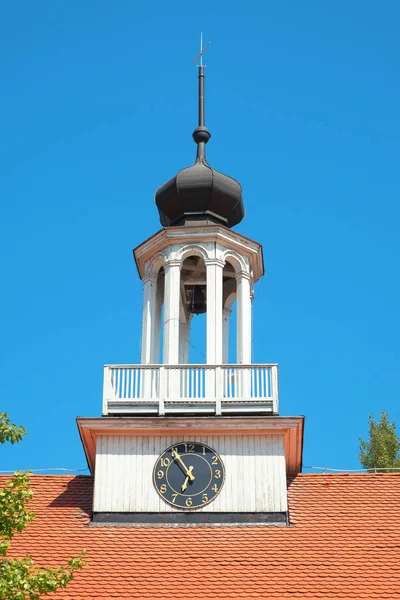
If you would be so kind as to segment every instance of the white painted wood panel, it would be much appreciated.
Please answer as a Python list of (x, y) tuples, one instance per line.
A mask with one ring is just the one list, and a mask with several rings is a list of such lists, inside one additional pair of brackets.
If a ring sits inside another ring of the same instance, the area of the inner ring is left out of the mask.
[(97, 437), (94, 501), (93, 511), (98, 512), (175, 512), (176, 510), (162, 499), (155, 490), (152, 478), (154, 464), (161, 453), (172, 444), (190, 440), (207, 444), (221, 456), (225, 466), (225, 483), (216, 499), (211, 504), (196, 510), (208, 512), (287, 512), (286, 466), (285, 462), (283, 436), (278, 435), (212, 436), (186, 436), (186, 440), (180, 437), (162, 436), (109, 436)]

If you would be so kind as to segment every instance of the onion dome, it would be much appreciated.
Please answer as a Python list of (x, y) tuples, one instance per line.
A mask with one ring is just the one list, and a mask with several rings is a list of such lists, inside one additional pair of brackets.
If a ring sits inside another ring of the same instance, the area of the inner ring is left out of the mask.
[(193, 165), (183, 169), (156, 191), (155, 198), (159, 213), (161, 224), (167, 226), (222, 224), (230, 228), (239, 223), (244, 218), (244, 210), (241, 185), (234, 179), (213, 169), (208, 163), (206, 159), (205, 147), (211, 136), (204, 123), (204, 67), (199, 65), (199, 123), (193, 134), (193, 138), (197, 146), (197, 156)]

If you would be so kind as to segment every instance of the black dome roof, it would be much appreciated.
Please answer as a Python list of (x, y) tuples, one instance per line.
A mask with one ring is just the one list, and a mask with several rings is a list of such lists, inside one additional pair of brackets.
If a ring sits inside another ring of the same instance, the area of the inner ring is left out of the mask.
[(215, 170), (207, 163), (205, 155), (205, 145), (212, 136), (204, 125), (204, 66), (199, 66), (199, 125), (193, 133), (193, 137), (198, 147), (196, 160), (192, 166), (183, 169), (156, 191), (155, 200), (159, 211), (161, 224), (165, 226), (170, 226), (219, 223), (231, 228), (244, 218), (244, 208), (242, 198), (242, 188), (236, 180)]

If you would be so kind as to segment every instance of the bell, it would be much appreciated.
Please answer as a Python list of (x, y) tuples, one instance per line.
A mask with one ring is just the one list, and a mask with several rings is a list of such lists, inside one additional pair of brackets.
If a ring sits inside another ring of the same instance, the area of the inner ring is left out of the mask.
[(188, 309), (191, 314), (202, 314), (206, 312), (206, 303), (205, 299), (204, 294), (200, 286), (194, 286), (191, 295)]

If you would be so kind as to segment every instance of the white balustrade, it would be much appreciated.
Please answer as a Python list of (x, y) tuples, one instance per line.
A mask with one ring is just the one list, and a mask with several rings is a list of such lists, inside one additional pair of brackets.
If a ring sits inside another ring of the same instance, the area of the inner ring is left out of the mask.
[(206, 365), (105, 365), (104, 372), (103, 414), (140, 414), (199, 413), (216, 414), (258, 412), (278, 413), (278, 368), (277, 364), (261, 365)]

